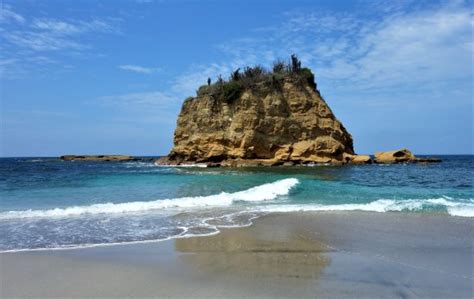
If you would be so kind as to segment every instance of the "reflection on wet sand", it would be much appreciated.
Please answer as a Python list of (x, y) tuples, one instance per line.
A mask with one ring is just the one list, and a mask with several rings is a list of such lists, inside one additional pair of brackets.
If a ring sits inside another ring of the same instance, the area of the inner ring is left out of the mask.
[(318, 279), (321, 275), (324, 268), (330, 265), (331, 261), (327, 253), (332, 250), (322, 242), (318, 235), (318, 241), (313, 234), (302, 227), (294, 226), (279, 226), (275, 223), (270, 223), (238, 229), (225, 229), (218, 235), (202, 238), (193, 238), (179, 239), (175, 241), (175, 249), (181, 253), (181, 259), (193, 269), (200, 273), (217, 277), (227, 276), (233, 279), (237, 278), (250, 280), (260, 278), (283, 279), (287, 282), (293, 279), (299, 283), (309, 282)]

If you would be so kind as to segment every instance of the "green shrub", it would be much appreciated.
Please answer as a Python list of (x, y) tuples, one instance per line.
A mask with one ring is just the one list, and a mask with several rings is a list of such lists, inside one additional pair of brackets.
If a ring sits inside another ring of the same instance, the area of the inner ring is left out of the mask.
[(232, 72), (228, 81), (224, 80), (220, 74), (213, 85), (208, 77), (207, 85), (200, 86), (197, 92), (198, 96), (208, 95), (215, 101), (224, 101), (229, 103), (239, 98), (244, 90), (250, 90), (261, 96), (274, 92), (281, 92), (285, 80), (289, 80), (298, 86), (303, 87), (309, 86), (313, 89), (317, 91), (313, 73), (310, 69), (301, 67), (301, 62), (294, 53), (289, 62), (285, 63), (280, 60), (274, 62), (271, 72), (267, 70), (263, 67), (258, 65), (253, 67), (245, 67), (241, 73), (240, 68)]
[(280, 60), (278, 60), (273, 63), (273, 68), (272, 68), (274, 73), (284, 73), (286, 67), (284, 62)]
[(237, 68), (231, 75), (230, 81), (239, 81), (241, 77), (240, 70), (240, 68)]
[(314, 75), (310, 69), (305, 67), (300, 70), (300, 76), (304, 81), (306, 83), (313, 89), (316, 90), (315, 76)]
[(301, 68), (301, 62), (296, 55), (297, 54), (292, 54), (291, 57), (291, 63), (290, 68), (292, 73), (296, 73), (296, 74), (300, 72)]
[(276, 91), (280, 92), (282, 90), (284, 79), (284, 75), (277, 73), (273, 73), (268, 75), (267, 75), (265, 79), (264, 84), (267, 90), (267, 92), (272, 92)]
[(237, 81), (230, 81), (222, 84), (222, 91), (221, 98), (225, 101), (229, 103), (239, 98), (244, 89), (242, 85)]
[(197, 91), (197, 96), (204, 96), (202, 95), (208, 94), (212, 91), (211, 90), (212, 85), (203, 85), (199, 87)]

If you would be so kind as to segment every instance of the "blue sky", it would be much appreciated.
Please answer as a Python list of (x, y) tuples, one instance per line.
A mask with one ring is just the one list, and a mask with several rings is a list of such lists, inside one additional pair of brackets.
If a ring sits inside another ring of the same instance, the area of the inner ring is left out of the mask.
[(154, 0), (116, 1), (64, 1), (2, 0), (0, 19), (1, 156), (54, 156), (64, 154), (100, 154), (165, 155), (170, 150), (177, 115), (182, 102), (210, 77), (225, 76), (238, 67), (255, 64), (269, 65), (277, 58), (287, 59), (292, 52), (298, 54), (304, 64), (313, 69), (319, 89), (334, 112), (353, 136), (357, 153), (363, 153), (407, 147), (420, 154), (448, 154), (473, 153), (473, 35), (472, 2), (458, 1), (162, 1)]

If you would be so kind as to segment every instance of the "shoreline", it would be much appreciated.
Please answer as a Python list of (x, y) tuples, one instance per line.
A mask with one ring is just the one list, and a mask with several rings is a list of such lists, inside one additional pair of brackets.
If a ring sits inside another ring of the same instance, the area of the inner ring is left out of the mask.
[[(236, 228), (222, 228), (219, 234), (131, 244), (131, 243), (60, 250), (46, 250), (0, 253), (2, 268), (2, 286), (1, 297), (56, 296), (110, 296), (233, 297), (261, 297), (282, 296), (315, 297), (313, 295), (346, 297), (361, 296), (381, 296), (398, 297), (403, 295), (468, 297), (472, 295), (473, 274), (472, 245), (474, 219), (437, 214), (356, 212), (291, 212), (287, 213), (271, 213), (254, 220), (252, 226)], [(92, 282), (93, 287), (83, 288)]]
[(56, 251), (81, 250), (100, 247), (123, 246), (129, 246), (145, 244), (165, 242), (180, 239), (193, 238), (208, 237), (220, 234), (223, 230), (247, 228), (254, 225), (254, 221), (257, 221), (261, 218), (272, 216), (281, 216), (287, 214), (301, 213), (308, 214), (312, 214), (316, 215), (322, 213), (366, 213), (370, 214), (374, 213), (379, 214), (404, 214), (427, 215), (445, 217), (451, 217), (472, 219), (474, 224), (474, 216), (453, 215), (449, 213), (429, 212), (423, 212), (411, 211), (407, 212), (399, 211), (388, 211), (380, 212), (376, 211), (352, 210), (306, 210), (294, 210), (283, 212), (279, 211), (261, 212), (264, 214), (249, 219), (250, 223), (239, 225), (220, 225), (216, 227), (217, 231), (205, 234), (199, 234), (185, 235), (186, 231), (179, 235), (160, 239), (132, 241), (107, 243), (87, 244), (65, 247), (37, 248), (29, 248), (5, 250), (0, 250), (0, 254), (8, 254), (33, 252)]

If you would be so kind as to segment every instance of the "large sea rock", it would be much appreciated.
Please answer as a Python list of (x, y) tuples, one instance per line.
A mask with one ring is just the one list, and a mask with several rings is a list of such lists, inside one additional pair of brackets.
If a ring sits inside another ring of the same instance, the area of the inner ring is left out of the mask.
[(262, 165), (286, 165), (312, 163), (346, 163), (355, 158), (352, 137), (342, 124), (335, 116), (317, 89), (315, 83), (301, 84), (288, 76), (282, 79), (281, 89), (263, 93), (259, 88), (245, 90), (233, 101), (219, 101), (210, 94), (202, 94), (185, 100), (178, 118), (174, 138), (174, 145), (168, 156), (157, 161), (158, 164), (208, 163), (210, 165), (247, 166)]

